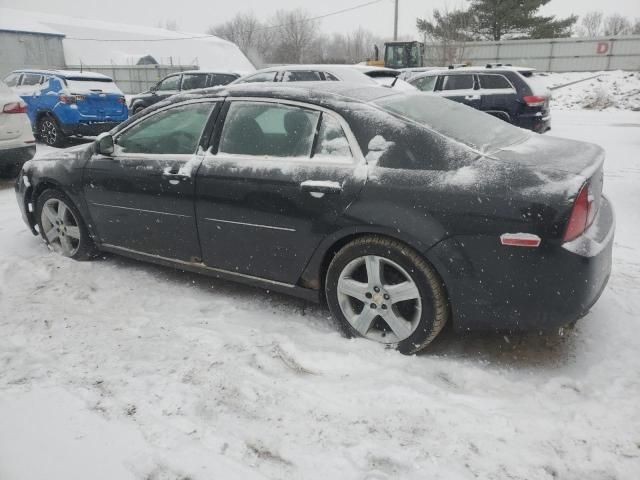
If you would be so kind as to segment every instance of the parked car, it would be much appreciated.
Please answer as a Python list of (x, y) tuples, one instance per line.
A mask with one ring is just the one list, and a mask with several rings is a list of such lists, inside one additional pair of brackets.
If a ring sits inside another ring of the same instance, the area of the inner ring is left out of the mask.
[(332, 313), (347, 335), (366, 337), (410, 354), (426, 346), (450, 320), (457, 330), (549, 330), (574, 322), (590, 309), (606, 285), (611, 267), (614, 220), (612, 206), (602, 193), (603, 149), (592, 144), (536, 135), (469, 108), (435, 96), (345, 82), (309, 82), (304, 85), (242, 84), (174, 97), (141, 113), (91, 143), (26, 163), (16, 188), (19, 205), (27, 225), (56, 251), (70, 258), (89, 259), (98, 251), (110, 252), (320, 301), (325, 298)]
[(483, 111), (515, 125), (541, 133), (551, 129), (550, 93), (546, 88), (538, 85), (533, 78), (533, 69), (521, 67), (495, 66), (490, 65), (486, 67), (465, 67), (431, 70), (411, 77), (406, 81), (422, 91), (445, 97)]
[(244, 76), (233, 82), (233, 84), (271, 82), (343, 81), (373, 85), (378, 84), (389, 84), (399, 73), (395, 70), (382, 67), (375, 67), (359, 65), (330, 65), (287, 65), (265, 68)]
[(36, 147), (29, 120), (27, 116), (27, 105), (5, 84), (0, 80), (0, 176), (15, 176), (24, 162), (31, 159), (35, 154)]
[(110, 77), (98, 73), (60, 70), (19, 70), (11, 73), (4, 81), (27, 103), (28, 115), (37, 138), (48, 145), (58, 147), (63, 145), (68, 136), (93, 136), (110, 130), (129, 117), (124, 95)]
[(148, 107), (158, 102), (183, 91), (217, 86), (229, 84), (241, 76), (235, 73), (213, 71), (197, 70), (193, 70), (169, 75), (165, 77), (149, 90), (131, 97), (129, 107), (132, 114), (136, 114)]

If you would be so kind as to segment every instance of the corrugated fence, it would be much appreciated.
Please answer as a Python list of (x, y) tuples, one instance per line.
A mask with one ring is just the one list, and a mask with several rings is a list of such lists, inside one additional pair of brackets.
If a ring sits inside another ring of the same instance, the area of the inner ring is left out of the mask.
[[(538, 40), (518, 40), (471, 42), (451, 44), (447, 49), (449, 58), (443, 59), (445, 63), (469, 62), (475, 65), (490, 63), (506, 63), (529, 66), (542, 71), (562, 72), (571, 71), (632, 70), (640, 70), (640, 36), (630, 36), (586, 38), (542, 39)], [(442, 45), (430, 44), (432, 51), (442, 50)]]
[(147, 90), (168, 74), (188, 70), (197, 70), (198, 66), (160, 65), (144, 65), (122, 66), (115, 65), (111, 66), (99, 65), (69, 65), (67, 69), (90, 71), (104, 74), (112, 78), (124, 94), (136, 94)]

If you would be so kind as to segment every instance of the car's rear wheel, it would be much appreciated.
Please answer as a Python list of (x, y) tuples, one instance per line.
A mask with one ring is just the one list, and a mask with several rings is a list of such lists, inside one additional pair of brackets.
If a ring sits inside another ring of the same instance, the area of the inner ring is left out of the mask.
[(40, 233), (46, 243), (56, 252), (67, 257), (79, 260), (85, 260), (95, 256), (95, 246), (78, 211), (69, 199), (59, 191), (50, 189), (45, 191), (37, 198), (37, 216)]
[(44, 143), (53, 147), (62, 147), (65, 139), (64, 134), (60, 128), (56, 119), (50, 115), (46, 115), (41, 118), (38, 123), (38, 138)]
[(146, 108), (143, 106), (136, 106), (133, 110), (133, 114), (135, 115), (143, 111)]
[(393, 347), (406, 354), (415, 353), (429, 344), (443, 328), (449, 316), (448, 302), (443, 284), (434, 269), (417, 252), (398, 241), (378, 236), (371, 236), (357, 239), (343, 247), (335, 256), (329, 266), (325, 284), (325, 291), (329, 308), (348, 337), (360, 336)]

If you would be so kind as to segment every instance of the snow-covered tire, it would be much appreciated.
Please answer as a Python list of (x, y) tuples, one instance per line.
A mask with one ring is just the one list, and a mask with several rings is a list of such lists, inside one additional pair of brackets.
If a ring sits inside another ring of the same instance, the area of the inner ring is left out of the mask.
[(449, 306), (443, 282), (433, 267), (417, 252), (401, 242), (383, 236), (367, 236), (356, 239), (345, 246), (334, 256), (328, 268), (325, 283), (325, 293), (330, 311), (344, 334), (348, 337), (363, 337), (380, 342), (405, 354), (412, 354), (424, 348), (435, 338), (445, 325), (449, 316)]
[(38, 196), (36, 203), (36, 215), (39, 231), (46, 244), (55, 251), (64, 256), (78, 260), (88, 260), (96, 256), (97, 250), (94, 243), (78, 210), (68, 197), (58, 190), (52, 189), (47, 189)]

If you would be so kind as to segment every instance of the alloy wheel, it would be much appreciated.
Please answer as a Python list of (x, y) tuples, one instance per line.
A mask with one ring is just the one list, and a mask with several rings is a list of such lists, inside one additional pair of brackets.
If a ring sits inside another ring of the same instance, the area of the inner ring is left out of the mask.
[(43, 141), (48, 145), (55, 145), (57, 138), (57, 128), (52, 119), (47, 118), (41, 122), (40, 131), (40, 135)]
[(72, 257), (77, 253), (80, 246), (81, 233), (78, 221), (70, 208), (63, 201), (56, 198), (49, 198), (42, 207), (41, 219), (41, 223), (47, 241), (56, 252), (68, 257)]
[(338, 302), (343, 314), (351, 326), (362, 336), (386, 344), (393, 344), (403, 341), (412, 335), (420, 322), (422, 307), (420, 292), (415, 282), (404, 268), (389, 259), (374, 255), (368, 255), (354, 259), (345, 266), (340, 274), (337, 287)]

